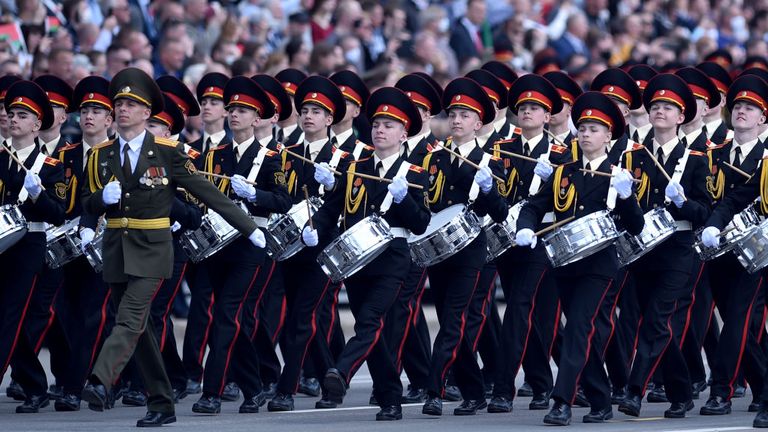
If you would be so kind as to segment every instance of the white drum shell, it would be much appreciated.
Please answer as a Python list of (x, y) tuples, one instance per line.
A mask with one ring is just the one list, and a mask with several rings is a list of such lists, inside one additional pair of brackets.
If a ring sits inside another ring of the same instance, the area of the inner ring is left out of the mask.
[(704, 245), (701, 241), (701, 231), (704, 229), (698, 231), (694, 245), (695, 250), (703, 261), (711, 260), (721, 256), (735, 249), (738, 243), (748, 235), (760, 224), (760, 218), (752, 205), (734, 216), (731, 221), (723, 230), (728, 232), (720, 236), (720, 242), (717, 247), (711, 248)]
[(59, 268), (75, 259), (83, 254), (81, 247), (81, 243), (78, 231), (80, 216), (58, 227), (52, 227), (46, 230), (47, 247), (46, 248), (46, 263), (50, 269), (54, 269)]
[(0, 253), (2, 253), (18, 242), (27, 232), (27, 222), (17, 205), (4, 205), (0, 207)]
[[(270, 218), (267, 227), (267, 233), (266, 237), (267, 247), (275, 260), (280, 261), (286, 260), (302, 250), (305, 246), (301, 239), (302, 231), (309, 219), (307, 204), (307, 199), (296, 204), (285, 214), (273, 214)], [(313, 215), (323, 203), (318, 197), (310, 197), (309, 204)]]
[(334, 282), (338, 282), (352, 275), (364, 267), (385, 251), (388, 245), (394, 238), (387, 222), (376, 213), (360, 221), (331, 242), (319, 255), (317, 259), (323, 270)]
[(443, 261), (458, 252), (472, 242), (480, 233), (482, 229), (482, 223), (476, 214), (463, 205), (453, 205), (432, 216), (428, 227), (425, 233), (418, 236), (412, 236), (409, 240), (410, 250), (412, 259), (420, 266), (427, 267)]
[(644, 226), (642, 231), (639, 235), (634, 236), (625, 231), (620, 234), (616, 241), (616, 248), (620, 266), (625, 266), (635, 261), (674, 234), (677, 228), (675, 221), (669, 212), (663, 208), (657, 208), (644, 213)]
[(558, 228), (553, 232), (546, 235), (542, 240), (547, 254), (554, 268), (573, 263), (589, 256), (611, 245), (618, 236), (618, 231), (612, 218), (607, 210), (591, 213)]

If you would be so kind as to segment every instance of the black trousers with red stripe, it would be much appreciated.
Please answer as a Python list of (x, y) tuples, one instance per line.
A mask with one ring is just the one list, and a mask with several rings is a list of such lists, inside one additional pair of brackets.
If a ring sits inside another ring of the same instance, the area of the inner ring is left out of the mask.
[[(617, 358), (622, 369), (619, 373), (624, 380), (622, 387), (626, 385), (626, 381), (629, 373), (626, 369), (626, 361), (622, 353), (614, 354), (609, 354), (609, 345), (615, 334), (616, 330), (616, 310), (618, 302), (624, 288), (631, 278), (630, 273), (624, 268), (620, 268), (606, 295), (598, 316), (594, 339), (594, 344), (602, 354), (607, 366), (610, 355), (615, 362)], [(610, 380), (611, 369), (609, 366), (608, 371)]]
[(261, 392), (261, 382), (259, 374), (259, 356), (248, 334), (244, 332), (242, 326), (246, 300), (255, 288), (260, 266), (264, 263), (265, 249), (253, 246), (247, 238), (239, 238), (204, 262), (214, 291), (213, 324), (209, 341), (210, 349), (205, 365), (203, 380), (203, 393), (209, 395), (220, 396), (229, 378), (239, 386), (246, 398), (252, 397)]
[(425, 340), (424, 335), (416, 325), (419, 319), (423, 319), (423, 311), (421, 307), (421, 297), (423, 293), (426, 280), (426, 270), (410, 261), (409, 269), (397, 298), (389, 310), (385, 319), (384, 338), (395, 359), (395, 366), (399, 372), (404, 369), (412, 386), (419, 389), (425, 389), (429, 373), (430, 343), (428, 329)]
[(0, 261), (0, 272), (3, 276), (0, 280), (0, 378), (5, 374), (20, 338), (24, 337), (22, 325), (28, 312), (38, 280), (38, 275), (43, 267), (46, 242), (44, 233), (34, 232), (27, 234), (18, 242), (4, 252)]
[(541, 367), (549, 371), (549, 381), (542, 381), (539, 374), (532, 369), (526, 371), (526, 380), (536, 394), (550, 391), (552, 384), (552, 374), (549, 368), (549, 357), (548, 348), (543, 341), (543, 336), (535, 322), (534, 316), (538, 291), (545, 285), (554, 284), (554, 280), (548, 276), (551, 268), (544, 253), (544, 248), (540, 245), (535, 250), (516, 248), (501, 255), (497, 261), (499, 274), (507, 305), (503, 320), (500, 346), (498, 352), (497, 363), (505, 366), (498, 369), (494, 385), (494, 395), (512, 399), (515, 395), (515, 379), (526, 356), (532, 363), (541, 363)]
[(205, 262), (195, 264), (189, 263), (186, 272), (186, 278), (191, 294), (187, 324), (183, 342), (183, 363), (189, 379), (198, 382), (202, 382), (203, 372), (203, 363), (212, 324), (212, 318), (214, 302), (213, 289), (208, 274), (208, 267)]
[(609, 382), (603, 364), (602, 353), (593, 341), (599, 313), (613, 282), (611, 277), (595, 274), (570, 275), (566, 268), (555, 270), (555, 277), (563, 311), (567, 320), (563, 330), (560, 364), (552, 395), (555, 400), (571, 405), (576, 397), (577, 385), (581, 384), (593, 410), (609, 408), (611, 403)]
[[(551, 392), (553, 384), (553, 376), (549, 361), (552, 357), (555, 346), (561, 337), (559, 333), (561, 326), (560, 320), (561, 316), (561, 307), (556, 285), (552, 273), (545, 273), (545, 279), (537, 292), (533, 314), (534, 324), (538, 331), (543, 349), (547, 356), (543, 362), (537, 350), (528, 350), (522, 364), (525, 375), (525, 379), (529, 384), (533, 382), (537, 383), (537, 388), (546, 388), (546, 391)], [(560, 362), (558, 357), (555, 362)]]
[(497, 368), (497, 355), (501, 330), (501, 320), (498, 314), (495, 296), (497, 275), (495, 263), (486, 263), (481, 273), (473, 304), (479, 304), (480, 310), (479, 316), (471, 313), (469, 317), (478, 316), (477, 324), (468, 323), (470, 336), (474, 341), (475, 350), (483, 363), (482, 373), (486, 387), (494, 382)]
[(293, 257), (283, 262), (283, 274), (284, 286), (287, 303), (287, 318), (279, 341), (284, 362), (283, 370), (278, 381), (277, 391), (283, 394), (291, 395), (297, 392), (302, 370), (311, 352), (315, 371), (324, 371), (333, 366), (334, 361), (325, 336), (319, 333), (318, 318), (318, 311), (325, 301), (329, 301), (328, 291), (336, 289), (337, 285), (331, 282), (316, 260), (318, 254), (323, 248), (319, 245), (312, 248), (306, 248)]
[[(744, 360), (751, 361), (750, 356), (744, 356), (745, 350), (757, 350), (755, 335), (749, 330), (755, 302), (763, 282), (760, 273), (748, 274), (737, 260), (735, 255), (728, 254), (709, 262), (709, 275), (714, 301), (719, 311), (723, 324), (714, 361), (710, 366), (712, 374), (712, 384), (710, 396), (720, 396), (726, 399), (731, 399)], [(758, 386), (763, 376), (757, 377), (750, 374), (756, 368), (744, 368), (747, 380), (753, 388), (763, 388)]]
[(390, 243), (387, 250), (358, 272), (345, 280), (351, 310), (355, 319), (354, 336), (347, 342), (336, 363), (336, 367), (343, 375), (349, 383), (364, 361), (367, 361), (373, 382), (374, 394), (381, 407), (400, 405), (402, 387), (394, 355), (383, 336), (384, 324), (387, 313), (398, 297), (410, 268), (410, 254), (406, 239), (398, 238)]
[(474, 356), (473, 343), (465, 334), (471, 302), (479, 281), (480, 273), (486, 257), (486, 238), (483, 231), (477, 238), (462, 250), (451, 257), (428, 268), (430, 284), (440, 325), (440, 329), (434, 342), (427, 391), (432, 396), (443, 396), (448, 371), (454, 366), (454, 377), (464, 399), (476, 400), (484, 397), (484, 389), (482, 375)]
[(258, 325), (253, 339), (254, 343), (261, 354), (260, 371), (262, 382), (266, 384), (277, 383), (281, 372), (281, 364), (276, 351), (276, 345), (286, 318), (287, 306), (282, 270), (282, 262), (274, 262), (274, 268), (267, 289), (258, 307)]
[[(632, 360), (634, 356), (640, 319), (640, 310), (637, 303), (636, 282), (632, 274), (627, 274), (626, 270), (619, 270), (618, 276), (624, 276), (622, 285), (617, 294), (618, 317), (614, 316), (614, 330), (605, 350), (605, 362), (612, 388), (616, 390), (625, 388), (628, 384)], [(614, 290), (613, 286), (609, 292), (609, 297)]]
[(683, 353), (689, 370), (689, 374), (693, 383), (704, 381), (706, 380), (706, 371), (703, 360), (702, 351), (706, 334), (708, 333), (711, 318), (714, 316), (714, 306), (711, 288), (709, 282), (709, 263), (703, 262), (698, 282), (694, 288), (694, 294), (689, 326), (683, 341)]

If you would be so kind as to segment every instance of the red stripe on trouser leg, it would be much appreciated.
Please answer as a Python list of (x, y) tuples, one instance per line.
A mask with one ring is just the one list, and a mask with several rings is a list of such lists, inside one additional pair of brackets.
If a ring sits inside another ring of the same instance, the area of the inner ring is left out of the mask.
[(178, 293), (182, 283), (187, 267), (187, 263), (185, 262), (180, 273), (178, 280), (176, 284), (167, 304), (164, 312), (162, 316), (162, 326), (160, 335), (161, 335), (159, 343), (159, 350), (163, 352), (166, 341), (167, 324), (172, 307), (175, 299)]
[(54, 308), (55, 303), (61, 289), (63, 285), (63, 279), (57, 288), (49, 307), (49, 318), (46, 324), (37, 341), (34, 346), (34, 352), (37, 354), (40, 350), (47, 334), (51, 327), (54, 321), (56, 316), (56, 312)]
[(271, 266), (268, 274), (254, 305), (253, 312), (252, 316), (254, 324), (250, 338), (252, 340), (254, 339), (259, 325), (258, 311), (260, 303), (267, 288), (271, 279), (272, 275), (276, 265), (276, 261), (272, 261), (272, 265)]
[(107, 311), (108, 305), (111, 295), (111, 288), (108, 288), (103, 302), (101, 307), (100, 312), (101, 317), (99, 326), (91, 351), (91, 355), (88, 370), (91, 370), (95, 361), (98, 350), (105, 326), (106, 326), (107, 316)]
[(548, 358), (552, 358), (552, 352), (556, 343), (556, 339), (559, 331), (559, 325), (561, 317), (562, 311), (562, 307), (561, 302), (557, 299), (557, 304), (555, 316), (555, 319), (552, 336), (549, 347), (548, 352)]
[(284, 294), (282, 298), (280, 316), (277, 328), (271, 338), (273, 345), (277, 343), (277, 339), (280, 334), (285, 322), (287, 313), (287, 299)]
[[(535, 289), (532, 295), (531, 307), (527, 317), (527, 327), (521, 355), (519, 359), (514, 366), (512, 377), (516, 377), (527, 352), (527, 348), (530, 338), (530, 334), (533, 324), (533, 315), (536, 305), (536, 300), (539, 289), (547, 271), (544, 269), (538, 281)], [(559, 310), (559, 303), (558, 305), (558, 312)]]
[(760, 327), (758, 327), (762, 330), (758, 333), (757, 340), (758, 344), (760, 344), (762, 340), (765, 330), (766, 314), (768, 310), (768, 307), (764, 306), (762, 312), (762, 316), (760, 322)]
[(425, 268), (422, 274), (422, 278), (420, 281), (419, 291), (417, 294), (416, 303), (414, 309), (413, 325), (416, 325), (420, 316), (419, 312), (421, 308), (422, 301), (425, 290), (426, 281), (427, 273)]
[(334, 299), (331, 306), (330, 317), (330, 323), (328, 327), (326, 338), (327, 343), (330, 345), (336, 321), (337, 309), (339, 295), (341, 287), (342, 286), (338, 285), (338, 290), (337, 288), (334, 295)]
[(576, 386), (573, 390), (573, 395), (569, 403), (572, 406), (577, 394), (578, 384), (580, 381), (581, 374), (586, 365), (589, 360), (590, 355), (592, 338), (595, 332), (595, 327), (594, 323), (600, 309), (600, 307), (609, 289), (612, 284), (612, 279), (609, 279), (608, 283), (597, 305), (590, 321), (591, 329), (587, 337), (587, 344), (584, 363), (580, 369), (577, 375), (575, 380)]
[(6, 371), (16, 347), (22, 326), (33, 294), (37, 279), (37, 274), (33, 278), (30, 290), (20, 317), (18, 325), (15, 332), (11, 348), (3, 364), (2, 369), (0, 369), (0, 378), (4, 375)]
[(489, 291), (483, 302), (481, 309), (481, 313), (482, 319), (480, 324), (474, 341), (473, 340), (472, 349), (475, 353), (481, 337), (484, 330), (484, 327), (487, 320), (487, 314), (486, 309), (489, 309), (489, 305), (491, 302), (491, 298), (495, 292), (494, 288), (497, 275), (497, 272), (494, 272)]
[(618, 301), (628, 278), (630, 272), (625, 272), (625, 276), (614, 299), (614, 301), (610, 312), (609, 321), (611, 329), (608, 337), (605, 341), (605, 345), (602, 351), (603, 358), (605, 358), (608, 347), (611, 340), (615, 332), (615, 311), (617, 307)]
[(205, 353), (205, 349), (210, 332), (213, 322), (213, 318), (212, 309), (214, 305), (215, 301), (215, 296), (213, 292), (211, 292), (210, 297), (210, 302), (208, 307), (206, 313), (208, 320), (205, 330), (204, 335), (202, 339), (200, 347), (198, 349), (198, 364), (202, 366)]
[(222, 379), (217, 394), (218, 395), (222, 394), (228, 378), (228, 369), (230, 364), (232, 352), (239, 334), (241, 325), (239, 318), (243, 308), (243, 306), (252, 288), (259, 273), (260, 265), (254, 273), (248, 287), (239, 303), (239, 305), (235, 317), (235, 331), (232, 340), (229, 345), (225, 359), (225, 362), (222, 375)]
[(641, 316), (636, 327), (635, 332), (635, 337), (634, 337), (632, 349), (628, 356), (628, 360), (627, 369), (631, 369), (632, 364), (636, 353), (637, 347), (639, 340), (639, 330), (642, 324), (643, 320), (642, 316)]
[(694, 282), (691, 293), (691, 301), (687, 311), (685, 321), (679, 342), (679, 347), (682, 351), (684, 341), (688, 330), (689, 330), (691, 319), (693, 307), (696, 301), (696, 289), (701, 279), (703, 272), (705, 263), (702, 262), (695, 282)]
[[(669, 315), (667, 322), (667, 326), (669, 337), (663, 349), (660, 353), (643, 382), (642, 386), (640, 390), (641, 394), (644, 394), (648, 383), (653, 376), (661, 361), (673, 338), (673, 332), (671, 326), (671, 320), (674, 314), (674, 312)], [(675, 301), (675, 305), (673, 311), (677, 309), (677, 301)]]
[(460, 345), (463, 340), (466, 321), (466, 314), (477, 286), (480, 275), (480, 271), (477, 271), (475, 283), (461, 314), (461, 320), (459, 337), (448, 361), (441, 372), (440, 384), (442, 389), (441, 393), (441, 397), (444, 397), (445, 390), (444, 385), (447, 373), (450, 368), (455, 361)]
[[(307, 340), (300, 362), (298, 366), (298, 370), (302, 370), (306, 357), (308, 353), (309, 347), (316, 335), (317, 331), (317, 310), (322, 302), (327, 292), (329, 286), (331, 282), (330, 278), (328, 278), (325, 285), (316, 302), (312, 310), (311, 317), (311, 328), (312, 330), (310, 336)], [(300, 380), (297, 380), (296, 384), (293, 390), (293, 394), (297, 393), (300, 384)]]
[(761, 289), (763, 278), (761, 277), (752, 299), (748, 308), (743, 327), (739, 352), (735, 368), (731, 379), (728, 385), (729, 387), (729, 393), (727, 399), (731, 400), (734, 390), (734, 383), (738, 377), (738, 374), (743, 356), (750, 325), (752, 309), (753, 309), (756, 298)]
[(416, 286), (415, 299), (415, 304), (410, 301), (414, 298), (408, 300), (408, 311), (409, 309), (408, 319), (405, 324), (405, 329), (398, 345), (395, 364), (397, 372), (401, 372), (403, 367), (402, 356), (407, 339), (410, 333), (411, 323), (415, 326), (421, 293), (419, 291), (423, 292), (423, 288), (425, 280), (426, 270), (424, 269)]

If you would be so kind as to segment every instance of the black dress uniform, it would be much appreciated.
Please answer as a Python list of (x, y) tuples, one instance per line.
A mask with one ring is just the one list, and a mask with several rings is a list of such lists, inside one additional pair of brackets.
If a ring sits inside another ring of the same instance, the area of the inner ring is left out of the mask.
[[(731, 398), (742, 366), (746, 380), (753, 389), (762, 388), (764, 380), (762, 374), (766, 365), (760, 358), (761, 351), (753, 332), (746, 331), (751, 319), (754, 304), (760, 294), (761, 274), (749, 274), (738, 262), (735, 255), (727, 254), (708, 262), (711, 290), (723, 323), (714, 361), (711, 365), (712, 383), (709, 400), (701, 409), (701, 414), (708, 415), (728, 414), (731, 410)], [(730, 195), (745, 183), (745, 178), (724, 164), (730, 163), (743, 171), (757, 175), (760, 162), (765, 156), (765, 147), (759, 142), (752, 142), (752, 150), (748, 147), (751, 143), (739, 143), (734, 140), (710, 149), (708, 155), (710, 159), (710, 175), (707, 180), (707, 187), (712, 197), (715, 208), (712, 218), (706, 225), (725, 226), (719, 222), (723, 215), (735, 213)], [(736, 102), (753, 104), (764, 112), (768, 106), (768, 84), (755, 75), (746, 75), (734, 81), (727, 92), (726, 105), (731, 112)], [(730, 210), (720, 210), (721, 205)], [(746, 205), (737, 208), (742, 210)]]
[[(653, 147), (635, 150), (625, 155), (625, 167), (641, 182), (638, 188), (638, 198), (642, 209), (646, 212), (665, 207), (676, 221), (678, 228), (673, 235), (629, 266), (637, 285), (637, 296), (642, 315), (636, 352), (630, 376), (628, 396), (619, 406), (620, 411), (633, 416), (639, 415), (642, 396), (657, 367), (662, 366), (666, 394), (673, 407), (664, 413), (666, 417), (683, 417), (692, 404), (691, 385), (681, 347), (681, 337), (672, 328), (678, 308), (688, 308), (693, 286), (689, 280), (695, 264), (692, 247), (694, 240), (693, 229), (700, 226), (709, 214), (709, 202), (706, 189), (707, 166), (704, 152), (687, 149), (675, 136), (672, 143), (658, 143), (654, 138)], [(650, 80), (644, 93), (644, 104), (649, 111), (654, 103), (665, 102), (676, 106), (685, 116), (684, 124), (696, 116), (696, 103), (693, 92), (680, 77), (670, 74), (660, 74)], [(665, 204), (664, 190), (668, 182), (661, 171), (655, 164), (646, 149), (654, 152), (668, 174), (682, 170), (674, 179), (683, 187), (685, 200), (681, 206)], [(698, 86), (697, 95), (705, 91)]]
[[(697, 65), (696, 68), (704, 72), (713, 82), (721, 94), (721, 97), (725, 97), (728, 92), (732, 82), (731, 76), (725, 68), (719, 63), (711, 61), (706, 61)], [(724, 143), (728, 140), (733, 138), (733, 131), (729, 129), (723, 118), (705, 124), (706, 133), (712, 143), (719, 145)]]
[[(472, 297), (476, 289), (480, 272), (486, 260), (486, 235), (482, 231), (476, 239), (460, 251), (447, 259), (431, 266), (427, 269), (441, 327), (434, 342), (427, 390), (429, 397), (422, 410), (424, 414), (441, 415), (445, 381), (449, 368), (455, 364), (456, 382), (461, 390), (464, 401), (454, 412), (460, 414), (472, 414), (485, 407), (483, 380), (473, 352), (472, 341), (465, 337), (466, 324), (470, 319), (467, 315)], [(438, 212), (454, 205), (468, 204), (475, 174), (476, 169), (440, 148), (424, 157), (422, 164), (430, 177), (429, 203), (432, 210)], [(495, 116), (494, 107), (480, 85), (468, 78), (457, 78), (448, 85), (443, 95), (443, 105), (445, 109), (458, 108), (468, 109), (478, 113), (483, 124), (490, 123)], [(486, 194), (480, 193), (471, 206), (480, 218), (489, 215), (496, 221), (502, 221), (506, 216), (506, 205), (495, 187)], [(465, 157), (477, 164), (487, 157), (475, 140), (461, 145), (472, 146)], [(492, 158), (487, 165), (499, 178), (502, 174), (500, 162)], [(445, 143), (455, 151), (461, 150), (450, 143)]]
[[(319, 374), (331, 367), (333, 362), (326, 335), (318, 333), (318, 328), (332, 328), (331, 325), (319, 325), (318, 312), (324, 301), (328, 300), (327, 291), (339, 289), (323, 271), (316, 259), (319, 252), (337, 236), (338, 231), (328, 230), (321, 235), (318, 248), (306, 248), (283, 262), (283, 272), (288, 311), (280, 342), (284, 365), (277, 387), (277, 395), (268, 405), (269, 411), (285, 411), (293, 409), (293, 396), (298, 390), (301, 372), (308, 354), (315, 364), (314, 371)], [(305, 79), (295, 91), (294, 104), (298, 111), (307, 103), (321, 107), (333, 116), (334, 123), (341, 120), (345, 113), (345, 103), (341, 92), (335, 84), (326, 78), (315, 76)], [(282, 168), (285, 174), (289, 193), (295, 205), (305, 199), (302, 190), (305, 185), (310, 196), (320, 196), (328, 192), (314, 178), (315, 166), (282, 151)], [(344, 172), (352, 156), (332, 145), (329, 138), (314, 157), (314, 163), (326, 162), (332, 165), (337, 162), (336, 171)], [(303, 141), (292, 146), (283, 147), (311, 159), (309, 142)], [(335, 402), (325, 400), (318, 402), (318, 407), (334, 407)]]
[[(293, 98), (298, 87), (307, 76), (304, 72), (293, 68), (288, 68), (279, 72), (275, 75), (275, 79), (279, 81), (291, 99), (291, 103), (293, 103)], [(289, 147), (303, 142), (303, 132), (297, 123), (290, 131), (285, 131), (277, 127), (275, 139), (283, 146)]]
[[(34, 146), (14, 151), (6, 142), (0, 155), (0, 193), (2, 205), (17, 205), (28, 225), (28, 231), (20, 240), (4, 251), (0, 266), (4, 276), (0, 289), (0, 303), (3, 307), (0, 322), (0, 375), (4, 374), (17, 346), (34, 358), (35, 348), (25, 333), (22, 326), (29, 309), (39, 276), (45, 261), (46, 239), (44, 223), (59, 225), (64, 222), (65, 212), (64, 168), (59, 160), (45, 156)], [(33, 82), (20, 80), (11, 85), (5, 94), (4, 105), (7, 112), (14, 108), (25, 109), (40, 120), (42, 129), (49, 129), (53, 122), (53, 114), (50, 101), (42, 88)], [(26, 174), (9, 155), (10, 150), (18, 154), (27, 169), (37, 172), (44, 189), (36, 199), (32, 199), (28, 191), (23, 187)], [(31, 379), (28, 383), (21, 383), (28, 397), (23, 406), (40, 406), (47, 397), (44, 378), (40, 384)]]
[[(359, 107), (362, 114), (354, 119), (365, 117), (364, 113), (370, 92), (365, 84), (357, 74), (348, 70), (343, 70), (333, 74), (328, 78), (338, 86), (346, 101)], [(349, 135), (343, 134), (347, 137), (340, 141), (336, 135), (332, 140), (337, 147), (342, 150), (351, 153), (356, 160), (372, 156), (373, 151), (373, 147), (358, 139), (359, 135), (359, 131), (354, 131)]]
[[(486, 70), (496, 76), (500, 81), (508, 92), (514, 82), (518, 77), (514, 70), (505, 63), (496, 60), (492, 60), (482, 65), (481, 69)], [(494, 127), (500, 139), (511, 139), (516, 133), (519, 134), (519, 129), (515, 127), (513, 123), (507, 118), (502, 121), (500, 120), (495, 121)]]
[[(339, 400), (346, 392), (346, 387), (363, 362), (367, 361), (373, 380), (375, 397), (382, 409), (376, 419), (389, 420), (401, 418), (400, 403), (402, 388), (392, 352), (382, 334), (387, 311), (399, 296), (399, 292), (409, 271), (410, 255), (406, 237), (411, 232), (417, 235), (425, 232), (431, 216), (422, 192), (428, 188), (427, 176), (422, 168), (405, 162), (399, 154), (399, 150), (382, 160), (378, 155), (349, 164), (349, 174), (341, 177), (338, 186), (313, 218), (317, 230), (335, 229), (340, 217), (342, 230), (350, 229), (370, 215), (380, 213), (397, 236), (376, 259), (345, 280), (351, 308), (355, 318), (355, 335), (348, 341), (334, 366), (325, 376), (324, 383), (330, 397)], [(417, 108), (402, 91), (391, 87), (378, 90), (370, 98), (367, 114), (371, 121), (378, 118), (403, 122), (409, 137), (421, 130), (421, 119)], [(409, 182), (421, 185), (424, 189), (409, 188), (405, 198), (399, 203), (387, 201), (389, 195), (386, 183), (353, 176), (352, 171), (391, 179), (398, 175), (406, 178)], [(392, 206), (382, 208), (384, 201)]]
[[(610, 417), (610, 392), (602, 361), (602, 354), (593, 343), (597, 316), (616, 275), (618, 265), (614, 246), (609, 246), (599, 252), (570, 264), (554, 269), (560, 298), (567, 321), (564, 331), (560, 366), (552, 395), (556, 403), (545, 419), (546, 423), (567, 424), (571, 421), (570, 407), (575, 398), (577, 385), (582, 374), (590, 376), (580, 381), (593, 409), (588, 416), (600, 421)], [(561, 165), (543, 187), (541, 193), (534, 195), (522, 209), (517, 225), (518, 233), (523, 229), (535, 230), (546, 213), (555, 210), (555, 219), (562, 219), (569, 216), (579, 217), (606, 209), (606, 197), (611, 183), (607, 177), (591, 175), (579, 172), (586, 160)], [(593, 121), (607, 126), (615, 133), (624, 129), (623, 117), (617, 107), (606, 97), (595, 92), (587, 92), (575, 101), (572, 113), (573, 122), (578, 124), (582, 121)], [(630, 233), (636, 234), (641, 231), (643, 224), (642, 214), (635, 198), (631, 196), (626, 199), (617, 199), (615, 210)], [(598, 167), (587, 164), (588, 168), (609, 172), (610, 164), (607, 158), (601, 158)]]
[[(535, 323), (536, 301), (541, 290), (555, 291), (554, 280), (550, 275), (551, 267), (542, 244), (535, 248), (512, 248), (498, 257), (496, 261), (507, 305), (504, 317), (497, 363), (506, 366), (498, 369), (489, 412), (511, 412), (515, 391), (514, 380), (526, 356), (539, 366), (526, 371), (526, 379), (533, 389), (535, 397), (548, 403), (548, 395), (552, 387), (552, 373), (549, 367), (549, 344), (545, 342), (549, 336), (542, 333), (542, 328)], [(497, 154), (503, 160), (505, 184), (499, 187), (499, 192), (505, 197), (507, 205), (514, 206), (530, 198), (541, 190), (546, 181), (534, 173), (535, 163), (504, 155)], [(537, 104), (550, 113), (560, 112), (563, 108), (563, 100), (557, 89), (546, 79), (537, 75), (525, 75), (514, 82), (509, 92), (509, 105), (516, 114), (521, 104), (529, 103)], [(494, 144), (494, 149), (519, 154), (538, 159), (544, 155), (552, 164), (559, 165), (570, 162), (571, 156), (567, 148), (556, 144), (550, 145), (547, 135), (543, 133), (538, 136), (527, 139), (521, 135), (511, 140), (500, 141)], [(557, 310), (557, 295), (550, 299)]]
[[(141, 140), (140, 155), (133, 170), (128, 163), (129, 151), (125, 151), (125, 164), (121, 163), (121, 148), (130, 145), (113, 140), (94, 148), (89, 158), (89, 178), (83, 188), (83, 203), (85, 211), (96, 215), (106, 213), (107, 226), (103, 242), (104, 279), (111, 284), (117, 309), (116, 324), (110, 336), (106, 339), (94, 366), (90, 382), (82, 395), (93, 409), (103, 409), (109, 402), (108, 392), (135, 349), (137, 363), (149, 395), (147, 417), (139, 421), (138, 425), (157, 425), (175, 421), (172, 390), (165, 371), (149, 317), (151, 299), (162, 281), (173, 274), (173, 254), (169, 215), (176, 192), (176, 185), (183, 187), (218, 212), (244, 235), (252, 235), (257, 228), (255, 223), (238, 209), (234, 204), (203, 178), (195, 174), (196, 169), (178, 142), (157, 138), (145, 131), (133, 140)], [(162, 93), (149, 76), (135, 68), (128, 68), (117, 74), (110, 84), (109, 92), (112, 100), (127, 98), (148, 106), (155, 115), (163, 109)], [(122, 184), (121, 198), (118, 204), (108, 205), (103, 202), (103, 189), (114, 178)]]
[[(627, 73), (634, 79), (642, 95), (649, 81), (659, 73), (651, 66), (644, 64), (637, 64), (627, 69)], [(648, 136), (653, 137), (653, 131), (650, 123), (646, 124), (646, 125), (638, 127), (632, 124), (628, 125), (629, 138), (635, 142), (642, 143), (646, 140)]]

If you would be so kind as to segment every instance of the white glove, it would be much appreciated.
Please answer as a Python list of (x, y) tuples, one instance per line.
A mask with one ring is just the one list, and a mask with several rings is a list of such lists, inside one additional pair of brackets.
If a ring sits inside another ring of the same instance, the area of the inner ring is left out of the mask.
[(104, 204), (109, 205), (115, 204), (119, 202), (122, 194), (121, 187), (120, 183), (117, 180), (110, 182), (103, 188), (102, 197)]
[(632, 183), (633, 177), (628, 171), (624, 169), (617, 174), (613, 179), (613, 186), (616, 191), (618, 195), (621, 199), (626, 199), (630, 197), (632, 192)]
[(251, 184), (247, 183), (245, 178), (238, 174), (231, 177), (231, 184), (234, 191), (239, 197), (244, 198), (251, 202), (254, 202), (256, 198), (256, 191), (255, 187)]
[(392, 182), (388, 186), (388, 191), (392, 194), (394, 203), (398, 204), (401, 203), (407, 194), (408, 185), (406, 180), (404, 176), (395, 176)]
[(42, 191), (41, 181), (40, 177), (36, 174), (32, 173), (31, 171), (27, 171), (24, 182), (24, 187), (27, 191), (32, 199), (36, 200)]
[(171, 227), (171, 231), (172, 233), (178, 231), (181, 227), (180, 223), (177, 221), (175, 221)]
[(319, 239), (317, 230), (311, 228), (307, 226), (308, 227), (304, 227), (302, 234), (302, 238), (305, 244), (311, 247), (315, 246), (319, 243)]
[(482, 192), (485, 194), (489, 193), (492, 187), (493, 180), (490, 168), (486, 167), (483, 167), (477, 170), (474, 178), (474, 182), (478, 184)]
[(79, 236), (81, 240), (81, 250), (85, 251), (86, 246), (92, 242), (95, 235), (94, 230), (90, 228), (82, 228), (79, 232)]
[(533, 250), (537, 243), (537, 238), (532, 230), (527, 228), (521, 230), (516, 233), (515, 241), (516, 245), (521, 246), (530, 246)]
[(678, 183), (673, 181), (669, 182), (665, 189), (665, 196), (675, 204), (679, 208), (681, 208), (685, 201), (685, 196), (683, 187)]
[(717, 227), (709, 226), (704, 229), (701, 234), (701, 239), (703, 244), (708, 247), (713, 248), (718, 246), (720, 241), (720, 231)]
[(543, 153), (538, 159), (536, 166), (534, 169), (534, 173), (546, 182), (553, 172), (553, 167), (549, 164), (548, 159)]
[(264, 248), (266, 245), (265, 237), (263, 233), (260, 228), (259, 230), (258, 227), (249, 237), (249, 239), (252, 243), (255, 246), (259, 248)]
[(321, 184), (328, 190), (332, 189), (335, 183), (334, 177), (328, 164), (324, 162), (315, 165), (314, 180)]

